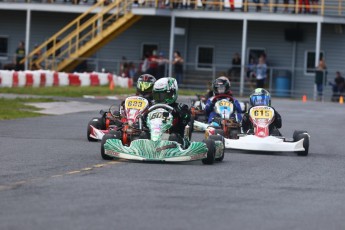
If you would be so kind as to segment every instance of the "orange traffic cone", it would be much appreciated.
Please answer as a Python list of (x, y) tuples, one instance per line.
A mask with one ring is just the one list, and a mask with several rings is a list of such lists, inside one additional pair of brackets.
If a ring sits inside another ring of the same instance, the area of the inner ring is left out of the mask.
[(114, 89), (114, 83), (113, 79), (111, 79), (109, 84), (109, 88), (112, 92)]
[(307, 97), (308, 96), (304, 95), (302, 97), (302, 102), (306, 102), (307, 101)]
[(343, 104), (344, 103), (344, 99), (343, 96), (340, 96), (339, 99), (339, 104)]

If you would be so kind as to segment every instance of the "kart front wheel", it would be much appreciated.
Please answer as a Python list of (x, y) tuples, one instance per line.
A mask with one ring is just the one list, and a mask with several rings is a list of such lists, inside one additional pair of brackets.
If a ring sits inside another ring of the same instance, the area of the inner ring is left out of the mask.
[(99, 118), (92, 118), (89, 122), (87, 128), (87, 138), (89, 142), (97, 142), (98, 140), (91, 137), (90, 138), (91, 130), (91, 125), (98, 129), (100, 129), (102, 124), (101, 123)]
[(205, 164), (210, 165), (214, 163), (215, 159), (215, 144), (214, 140), (210, 139), (207, 139), (202, 141), (206, 144), (207, 150), (208, 148), (207, 157), (203, 159), (202, 158), (202, 163)]
[(104, 145), (108, 139), (119, 139), (121, 138), (113, 134), (105, 134), (102, 139), (101, 144), (101, 153), (102, 159), (107, 160), (112, 160), (113, 158), (105, 154)]
[(303, 151), (298, 151), (296, 152), (298, 156), (307, 156), (309, 151), (309, 136), (307, 132), (305, 131), (295, 131), (293, 135), (293, 139), (295, 142), (300, 140), (303, 139), (303, 146), (305, 150)]
[(221, 141), (222, 143), (221, 155), (219, 157), (215, 158), (215, 162), (216, 161), (220, 162), (223, 161), (225, 153), (225, 140), (223, 136), (217, 135), (212, 135), (208, 137), (210, 138), (209, 139), (216, 141)]

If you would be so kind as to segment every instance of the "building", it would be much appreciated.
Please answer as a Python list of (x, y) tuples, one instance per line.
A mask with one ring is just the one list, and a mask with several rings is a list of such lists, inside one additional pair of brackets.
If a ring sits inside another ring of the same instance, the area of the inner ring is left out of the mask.
[[(267, 86), (276, 96), (286, 96), (299, 97), (304, 94), (311, 98), (314, 94), (314, 69), (319, 59), (324, 58), (327, 64), (328, 79), (324, 79), (326, 95), (330, 96), (332, 88), (327, 86), (327, 81), (332, 81), (337, 70), (345, 73), (343, 65), (345, 55), (341, 52), (345, 47), (345, 39), (343, 31), (345, 20), (342, 0), (319, 1), (318, 5), (304, 6), (295, 5), (291, 2), (287, 7), (289, 13), (284, 12), (286, 5), (271, 3), (261, 5), (261, 10), (257, 12), (257, 5), (249, 1), (236, 1), (233, 10), (228, 2), (202, 1), (193, 2), (181, 1), (179, 5), (169, 1), (135, 2), (122, 0), (108, 4), (115, 6), (107, 13), (93, 22), (106, 25), (122, 18), (130, 12), (135, 20), (127, 19), (117, 28), (117, 32), (103, 44), (99, 41), (95, 43), (92, 52), (83, 52), (87, 55), (75, 55), (79, 48), (93, 39), (87, 36), (91, 33), (100, 33), (99, 27), (93, 23), (95, 29), (89, 29), (90, 32), (80, 31), (71, 37), (71, 41), (77, 37), (88, 37), (73, 48), (64, 49), (66, 43), (46, 54), (54, 58), (58, 51), (63, 54), (65, 59), (70, 58), (81, 60), (85, 57), (89, 58), (87, 63), (97, 70), (104, 69), (114, 72), (119, 72), (121, 58), (124, 56), (138, 65), (145, 52), (154, 49), (164, 52), (171, 60), (173, 50), (180, 50), (185, 61), (183, 87), (204, 88), (209, 81), (222, 74), (227, 74), (231, 67), (231, 60), (234, 53), (238, 52), (242, 58), (241, 65), (241, 74), (237, 77), (232, 76), (233, 90), (245, 96), (253, 86), (245, 79), (245, 72), (251, 56), (255, 58), (262, 52), (266, 52), (269, 69)], [(93, 2), (82, 2), (74, 4), (60, 0), (53, 3), (0, 2), (0, 60), (2, 64), (10, 61), (19, 40), (25, 40), (27, 50), (32, 50), (36, 43), (44, 45), (40, 48), (45, 50), (62, 43), (66, 37), (55, 37), (54, 42), (46, 43), (53, 35), (91, 7)], [(83, 18), (85, 22), (102, 11), (103, 7), (96, 7)], [(54, 69), (57, 65), (54, 59), (49, 67)], [(106, 16), (111, 14), (118, 16), (108, 20)], [(304, 13), (305, 9), (315, 13)]]

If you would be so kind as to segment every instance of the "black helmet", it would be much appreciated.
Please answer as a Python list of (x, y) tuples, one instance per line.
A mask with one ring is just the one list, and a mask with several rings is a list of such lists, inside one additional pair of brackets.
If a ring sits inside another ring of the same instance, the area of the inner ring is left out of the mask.
[(267, 106), (271, 106), (271, 98), (270, 93), (266, 90), (262, 88), (257, 88), (251, 93), (250, 98), (250, 102), (251, 106), (260, 106), (258, 105)]
[(212, 86), (214, 94), (214, 95), (223, 94), (227, 94), (231, 92), (230, 89), (231, 85), (229, 79), (227, 77), (223, 76), (221, 76), (213, 81), (213, 85)]
[(137, 83), (136, 90), (137, 88), (137, 95), (140, 95), (146, 98), (152, 98), (152, 92), (154, 84), (156, 81), (155, 77), (149, 74), (143, 74), (138, 78)]

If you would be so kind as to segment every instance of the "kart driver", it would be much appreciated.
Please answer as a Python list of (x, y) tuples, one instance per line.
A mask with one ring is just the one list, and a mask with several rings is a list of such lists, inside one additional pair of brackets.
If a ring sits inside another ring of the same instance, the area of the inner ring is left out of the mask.
[[(148, 100), (150, 107), (152, 104), (153, 99), (152, 92), (153, 86), (156, 81), (155, 77), (149, 74), (143, 74), (138, 78), (136, 86), (136, 94), (134, 95), (142, 97)], [(124, 106), (125, 100), (123, 100), (120, 105), (119, 111), (112, 111), (112, 115), (114, 116), (114, 121), (118, 127), (121, 124), (117, 123), (121, 120), (121, 116), (124, 116), (123, 111), (124, 113)]]
[(174, 108), (172, 112), (173, 118), (173, 125), (168, 132), (170, 133), (169, 140), (176, 141), (182, 145), (182, 149), (188, 147), (188, 142), (185, 140), (184, 135), (185, 128), (189, 121), (190, 121), (191, 115), (189, 108), (186, 104), (181, 103), (177, 103), (176, 101), (178, 97), (178, 85), (176, 79), (171, 77), (165, 77), (156, 81), (153, 87), (153, 95), (154, 103), (158, 104), (159, 103), (166, 104)]
[[(280, 115), (271, 105), (271, 98), (270, 93), (266, 90), (262, 88), (256, 88), (251, 94), (249, 98), (250, 100), (250, 104), (252, 107), (255, 106), (268, 106), (275, 110), (274, 111), (275, 117), (273, 122), (269, 125), (269, 129), (270, 135), (281, 136), (281, 134), (278, 129), (282, 128), (282, 120)], [(253, 125), (249, 118), (249, 113), (250, 109), (247, 111), (249, 112), (244, 114), (242, 120), (242, 124), (243, 132), (247, 133), (249, 131), (253, 130)]]
[(206, 116), (209, 124), (214, 122), (219, 123), (219, 121), (217, 121), (218, 115), (214, 110), (215, 103), (219, 100), (224, 99), (228, 99), (234, 104), (234, 108), (237, 114), (237, 120), (241, 122), (242, 116), (241, 117), (242, 110), (240, 104), (237, 99), (235, 99), (232, 95), (231, 88), (230, 90), (231, 85), (230, 82), (227, 77), (223, 76), (221, 76), (213, 81), (212, 88), (214, 95), (214, 96), (209, 98), (206, 102), (206, 106), (205, 108), (206, 112)]

